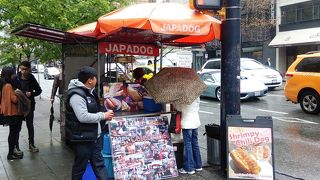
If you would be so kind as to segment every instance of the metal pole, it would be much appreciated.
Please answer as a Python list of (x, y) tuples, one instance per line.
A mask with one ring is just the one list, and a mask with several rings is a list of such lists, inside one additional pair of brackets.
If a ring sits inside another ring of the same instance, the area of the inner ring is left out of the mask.
[(227, 145), (226, 134), (226, 115), (240, 115), (240, 51), (241, 47), (240, 36), (240, 0), (225, 0), (226, 14), (226, 19), (222, 23), (222, 37), (221, 41), (222, 43), (221, 50), (222, 48), (221, 71), (221, 118), (220, 116), (221, 124), (221, 138), (221, 167), (225, 174), (227, 171), (227, 153), (226, 149)]
[[(41, 84), (40, 79), (40, 77), (39, 72), (40, 74), (39, 69), (38, 60), (36, 60), (37, 65), (37, 69), (38, 73), (37, 71), (38, 79), (39, 86)], [(41, 99), (41, 93), (39, 96), (39, 99)], [(32, 71), (32, 70), (31, 69), (31, 71)]]
[(153, 74), (155, 75), (156, 74), (157, 60), (157, 56), (154, 56), (154, 70)]
[(162, 69), (163, 59), (163, 47), (162, 42), (160, 47), (161, 49), (160, 54), (161, 52), (160, 57), (160, 69)]
[(98, 64), (97, 62), (98, 66), (97, 64), (98, 68), (98, 80), (97, 78), (98, 84), (98, 95), (100, 98), (100, 93), (101, 89), (100, 91), (101, 79), (101, 64), (100, 60), (101, 62), (100, 52), (98, 46), (97, 47), (97, 52), (96, 50), (97, 56)]

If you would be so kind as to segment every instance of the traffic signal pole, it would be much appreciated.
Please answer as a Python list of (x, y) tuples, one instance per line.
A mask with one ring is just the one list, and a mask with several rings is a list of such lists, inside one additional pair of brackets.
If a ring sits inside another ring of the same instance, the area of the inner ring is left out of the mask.
[(221, 51), (222, 55), (221, 60), (221, 92), (220, 125), (221, 131), (220, 135), (221, 144), (220, 148), (221, 152), (221, 168), (226, 174), (227, 170), (227, 154), (226, 125), (226, 119), (227, 115), (240, 115), (240, 54), (241, 50), (240, 31), (240, 0), (225, 0), (224, 5), (226, 9), (226, 19), (222, 22), (222, 26)]

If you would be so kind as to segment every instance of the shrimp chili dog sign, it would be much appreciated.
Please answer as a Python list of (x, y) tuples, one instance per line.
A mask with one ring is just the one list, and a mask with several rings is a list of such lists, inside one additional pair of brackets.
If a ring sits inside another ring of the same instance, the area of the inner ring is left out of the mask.
[(144, 44), (131, 44), (119, 43), (103, 42), (99, 42), (99, 50), (100, 54), (108, 53), (109, 54), (123, 54), (136, 55), (155, 56), (159, 56), (159, 49), (157, 46)]
[(254, 128), (254, 123), (259, 124), (258, 121), (251, 124), (241, 123), (238, 125), (229, 125), (227, 129), (227, 141), (228, 151), (228, 175), (229, 179), (274, 179), (274, 173), (272, 151), (273, 140), (272, 135), (272, 127), (262, 127), (258, 125)]

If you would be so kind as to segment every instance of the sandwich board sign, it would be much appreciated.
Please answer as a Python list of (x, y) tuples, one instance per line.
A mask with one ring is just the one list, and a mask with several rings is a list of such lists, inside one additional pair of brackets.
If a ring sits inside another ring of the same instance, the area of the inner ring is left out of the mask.
[(257, 179), (272, 180), (275, 178), (274, 173), (273, 134), (273, 130), (272, 117), (268, 116), (257, 116), (256, 119), (244, 119), (237, 115), (235, 116), (227, 116), (226, 120), (227, 126), (227, 157), (228, 179)]

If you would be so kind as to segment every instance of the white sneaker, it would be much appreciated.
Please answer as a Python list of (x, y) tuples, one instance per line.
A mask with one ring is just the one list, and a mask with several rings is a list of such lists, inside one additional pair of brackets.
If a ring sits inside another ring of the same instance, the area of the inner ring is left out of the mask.
[(197, 172), (199, 172), (203, 170), (203, 168), (199, 168), (195, 169)]
[(189, 172), (186, 171), (182, 168), (178, 170), (180, 172), (178, 173), (185, 174), (191, 174), (189, 175), (195, 174), (195, 171), (194, 170)]

